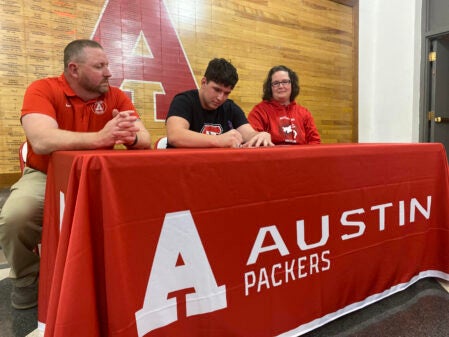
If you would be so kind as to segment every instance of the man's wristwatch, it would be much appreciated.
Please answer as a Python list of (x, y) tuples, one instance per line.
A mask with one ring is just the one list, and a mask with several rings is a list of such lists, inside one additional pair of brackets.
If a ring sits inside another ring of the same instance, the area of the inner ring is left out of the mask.
[(136, 145), (138, 141), (138, 138), (137, 133), (136, 133), (134, 142), (132, 144), (128, 145), (128, 146), (132, 147)]

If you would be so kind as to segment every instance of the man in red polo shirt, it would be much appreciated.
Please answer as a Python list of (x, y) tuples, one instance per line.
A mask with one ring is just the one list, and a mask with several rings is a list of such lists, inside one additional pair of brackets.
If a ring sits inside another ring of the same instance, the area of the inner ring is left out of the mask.
[(108, 59), (101, 45), (94, 40), (75, 40), (68, 44), (64, 50), (64, 73), (59, 77), (41, 79), (31, 84), (25, 93), (21, 116), (21, 122), (28, 141), (28, 152), (25, 169), (19, 181), (12, 186), (10, 195), (0, 212), (0, 244), (11, 267), (10, 277), (14, 283), (11, 298), (12, 306), (17, 309), (27, 309), (37, 305), (37, 296), (39, 265), (39, 257), (32, 250), (40, 241), (47, 169), (50, 155), (53, 151), (66, 150), (112, 149), (117, 143), (133, 149), (150, 149), (150, 135), (139, 118), (134, 106), (128, 97), (118, 88), (109, 86), (110, 73)]

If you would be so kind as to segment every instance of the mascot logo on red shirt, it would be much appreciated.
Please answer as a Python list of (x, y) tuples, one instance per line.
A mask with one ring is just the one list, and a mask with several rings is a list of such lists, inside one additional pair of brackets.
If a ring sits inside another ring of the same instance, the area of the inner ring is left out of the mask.
[(279, 120), (279, 124), (280, 134), (285, 136), (284, 137), (285, 142), (296, 142), (297, 133), (295, 124), (293, 123), (294, 119), (291, 119), (287, 117), (280, 117)]
[(104, 101), (100, 100), (101, 101), (96, 101), (91, 107), (95, 114), (99, 115), (103, 114), (106, 110), (106, 105)]

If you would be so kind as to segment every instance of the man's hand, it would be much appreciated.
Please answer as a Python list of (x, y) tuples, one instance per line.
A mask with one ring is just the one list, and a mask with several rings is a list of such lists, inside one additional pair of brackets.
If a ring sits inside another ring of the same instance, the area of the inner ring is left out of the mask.
[(271, 140), (271, 136), (269, 133), (265, 132), (257, 132), (253, 137), (243, 144), (243, 147), (258, 147), (263, 146), (265, 147), (270, 146), (274, 146), (274, 145)]
[(236, 130), (233, 129), (229, 131), (220, 135), (216, 136), (219, 144), (219, 147), (225, 147), (238, 148), (242, 146), (243, 138), (241, 134)]
[(150, 135), (141, 121), (135, 116), (133, 111), (114, 111), (115, 116), (98, 132), (78, 132), (60, 129), (56, 121), (51, 117), (47, 115), (39, 113), (31, 113), (22, 117), (22, 123), (25, 133), (33, 148), (34, 153), (39, 154), (49, 154), (54, 151), (63, 150), (87, 150), (113, 147), (116, 144), (132, 145), (134, 142), (138, 133), (138, 142), (133, 148), (145, 149), (151, 147)]
[(119, 112), (117, 109), (113, 109), (113, 114), (114, 118), (107, 123), (103, 129), (99, 132), (100, 136), (105, 142), (105, 146), (110, 146), (114, 144), (131, 144), (135, 141), (137, 132), (139, 132), (139, 127), (135, 125), (137, 118), (138, 117), (131, 115), (135, 112), (131, 111), (123, 111)]

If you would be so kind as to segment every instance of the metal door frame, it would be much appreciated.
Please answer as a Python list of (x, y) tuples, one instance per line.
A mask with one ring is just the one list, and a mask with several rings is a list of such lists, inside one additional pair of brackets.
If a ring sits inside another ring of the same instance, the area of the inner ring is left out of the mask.
[(420, 103), (420, 122), (419, 142), (430, 142), (430, 127), (429, 125), (431, 116), (429, 116), (430, 108), (431, 82), (431, 78), (430, 74), (431, 68), (428, 58), (432, 47), (432, 41), (440, 36), (449, 35), (449, 26), (440, 28), (436, 30), (431, 31), (427, 28), (430, 26), (428, 14), (429, 12), (429, 2), (432, 0), (423, 0), (422, 13), (421, 40), (421, 77), (420, 90), (421, 94)]

